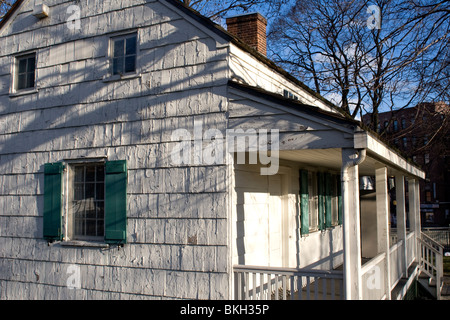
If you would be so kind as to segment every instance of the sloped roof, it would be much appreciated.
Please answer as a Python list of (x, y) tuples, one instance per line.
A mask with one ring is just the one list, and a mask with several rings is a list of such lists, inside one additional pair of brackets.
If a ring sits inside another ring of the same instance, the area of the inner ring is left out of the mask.
[[(344, 115), (344, 111), (339, 108), (331, 102), (313, 90), (282, 68), (277, 65), (271, 60), (248, 45), (236, 36), (230, 33), (219, 25), (202, 15), (197, 11), (189, 7), (179, 0), (164, 0), (168, 3), (181, 10), (195, 20), (200, 23), (205, 27), (219, 35), (227, 41), (229, 41), (248, 53), (287, 79), (303, 89), (311, 95)], [(0, 21), (0, 29), (2, 29), (7, 22), (24, 1), (25, 0), (17, 0), (4, 17), (2, 21)]]
[(249, 93), (265, 99), (272, 102), (277, 103), (294, 110), (301, 111), (308, 114), (319, 116), (324, 119), (326, 119), (340, 124), (358, 126), (360, 125), (360, 122), (352, 118), (348, 115), (344, 114), (340, 114), (324, 110), (318, 107), (302, 103), (300, 100), (294, 100), (272, 92), (256, 87), (248, 85), (231, 80), (227, 81), (229, 86)]

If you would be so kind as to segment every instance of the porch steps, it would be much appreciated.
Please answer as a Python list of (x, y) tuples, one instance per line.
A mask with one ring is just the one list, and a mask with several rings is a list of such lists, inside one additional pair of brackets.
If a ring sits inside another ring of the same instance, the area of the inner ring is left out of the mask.
[(396, 300), (402, 300), (405, 296), (408, 290), (413, 282), (417, 276), (419, 271), (418, 263), (412, 263), (410, 267), (408, 269), (408, 277), (404, 277), (399, 280), (397, 284), (391, 292), (391, 299)]
[(418, 282), (425, 291), (431, 296), (435, 299), (436, 299), (436, 282), (423, 272), (421, 272), (417, 280), (418, 280)]

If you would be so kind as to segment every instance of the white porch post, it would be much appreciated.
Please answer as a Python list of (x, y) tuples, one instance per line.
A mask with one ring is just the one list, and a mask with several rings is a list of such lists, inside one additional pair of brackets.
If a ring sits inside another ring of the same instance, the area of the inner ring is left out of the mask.
[(342, 149), (342, 157), (343, 163), (341, 175), (342, 191), (343, 226), (344, 266), (344, 292), (346, 300), (362, 300), (361, 271), (361, 250), (360, 227), (360, 207), (359, 184), (359, 171), (358, 164), (364, 160), (365, 156), (365, 149), (356, 158), (356, 153), (354, 149)]
[[(409, 215), (410, 229), (414, 234), (415, 238), (420, 237), (421, 230), (420, 213), (420, 202), (419, 183), (417, 179), (411, 178), (408, 181), (409, 206)], [(419, 262), (419, 248), (415, 240), (415, 258), (416, 262)]]
[(403, 272), (405, 276), (409, 276), (407, 274), (407, 257), (406, 234), (406, 217), (405, 194), (405, 183), (404, 176), (400, 175), (395, 176), (396, 200), (397, 230), (397, 236), (399, 241), (403, 240), (403, 248), (400, 253), (401, 255), (402, 263), (404, 267)]
[(389, 254), (390, 250), (389, 219), (389, 201), (388, 192), (387, 167), (381, 167), (376, 169), (376, 200), (377, 222), (377, 237), (378, 253), (386, 252), (385, 278), (385, 292), (387, 301), (391, 299), (390, 288), (390, 263)]

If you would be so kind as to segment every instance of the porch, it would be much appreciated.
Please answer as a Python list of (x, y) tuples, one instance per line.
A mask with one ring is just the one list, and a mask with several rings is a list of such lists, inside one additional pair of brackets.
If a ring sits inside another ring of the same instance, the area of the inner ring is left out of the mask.
[[(331, 171), (341, 167), (342, 209), (343, 225), (315, 232), (322, 235), (298, 235), (297, 243), (292, 239), (296, 234), (291, 232), (284, 240), (283, 233), (289, 227), (280, 228), (280, 265), (267, 258), (259, 264), (247, 254), (240, 259), (234, 260), (233, 273), (233, 295), (235, 299), (312, 300), (378, 300), (403, 299), (408, 289), (415, 280), (425, 277), (428, 284), (438, 284), (433, 288), (435, 297), (439, 299), (441, 289), (443, 250), (437, 243), (421, 232), (420, 225), (419, 182), (421, 172), (401, 162), (400, 158), (383, 158), (379, 156), (384, 151), (370, 152), (352, 149), (330, 149), (326, 150), (301, 150), (285, 152), (279, 151), (280, 159), (292, 161), (299, 160), (309, 163), (309, 168), (313, 168), (312, 163)], [(313, 239), (321, 238), (330, 243), (328, 260), (323, 258), (324, 247), (316, 247), (322, 251), (321, 260), (311, 261), (314, 252)], [(295, 213), (290, 214), (289, 209), (294, 201), (291, 196), (291, 190), (286, 186), (286, 192), (282, 193), (287, 200), (281, 207), (287, 212), (286, 217), (293, 217)], [(361, 187), (362, 178), (368, 176), (373, 177), (373, 189)], [(245, 236), (252, 233), (243, 222), (237, 226)], [(390, 229), (391, 215), (396, 212), (397, 229)], [(248, 188), (238, 193), (237, 198), (246, 199)], [(262, 243), (254, 244), (253, 257), (258, 257), (257, 247)], [(295, 219), (301, 220), (297, 217), (280, 223), (289, 226)], [(284, 176), (292, 174), (285, 169)], [(392, 206), (392, 197), (395, 197), (395, 206)], [(291, 267), (294, 260), (298, 267)], [(291, 253), (294, 246), (298, 252)], [(242, 240), (240, 245), (247, 248)], [(270, 253), (271, 247), (264, 248)], [(248, 206), (244, 200), (242, 206)], [(283, 252), (287, 254), (283, 260)]]
[[(418, 280), (419, 276), (428, 282), (423, 285), (427, 285), (433, 290), (432, 294), (439, 300), (442, 286), (442, 250), (437, 243), (421, 232), (417, 238), (415, 232), (408, 232), (406, 239), (391, 243), (388, 259), (386, 253), (381, 253), (371, 259), (361, 258), (361, 268), (362, 300), (382, 300), (387, 299), (402, 300), (414, 280)], [(235, 299), (241, 300), (345, 300), (344, 287), (344, 278), (343, 265), (333, 270), (328, 271), (305, 268), (298, 269), (294, 268), (264, 267), (260, 266), (235, 265), (233, 269), (234, 273), (234, 285)], [(388, 278), (390, 282), (386, 288), (385, 284)], [(392, 235), (392, 239), (398, 239), (396, 235)], [(407, 260), (401, 259), (404, 253)], [(416, 251), (419, 255), (416, 260)], [(390, 266), (387, 270), (388, 261)]]

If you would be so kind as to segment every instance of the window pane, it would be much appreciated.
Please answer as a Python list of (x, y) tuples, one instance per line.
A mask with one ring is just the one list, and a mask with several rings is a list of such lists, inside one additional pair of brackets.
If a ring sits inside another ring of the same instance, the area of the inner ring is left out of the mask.
[(104, 189), (105, 187), (103, 183), (97, 183), (96, 186), (96, 198), (94, 199), (99, 200), (103, 200), (104, 198)]
[(27, 76), (27, 88), (33, 88), (34, 86), (35, 75), (34, 72), (32, 73), (28, 73)]
[(96, 231), (96, 220), (94, 219), (92, 220), (86, 220), (86, 235), (89, 236), (97, 236)]
[(104, 220), (97, 220), (97, 235), (103, 235), (104, 233)]
[(88, 219), (95, 219), (96, 217), (96, 210), (95, 203), (93, 199), (87, 199), (89, 200), (85, 200), (85, 210), (86, 208), (85, 217)]
[(27, 59), (20, 59), (19, 62), (19, 66), (18, 71), (19, 75), (21, 73), (25, 73), (27, 70)]
[(95, 180), (95, 167), (93, 166), (88, 166), (90, 167), (86, 167), (86, 182), (94, 182)]
[(85, 188), (85, 199), (94, 199), (95, 193), (95, 184), (93, 183), (86, 183)]
[(137, 37), (135, 36), (131, 37), (126, 39), (126, 55), (135, 55), (136, 53), (137, 41)]
[(18, 77), (18, 85), (17, 89), (19, 90), (27, 88), (26, 87), (27, 80), (26, 78), (26, 74), (20, 74)]
[(114, 58), (113, 61), (113, 74), (125, 73), (123, 71), (123, 58)]
[(134, 72), (135, 70), (135, 65), (136, 57), (134, 56), (129, 56), (125, 58), (125, 73), (130, 72)]
[(104, 167), (102, 166), (98, 166), (97, 169), (97, 176), (96, 178), (97, 182), (103, 181), (104, 179)]
[(114, 42), (114, 46), (113, 57), (117, 57), (124, 56), (124, 40), (122, 39), (120, 40), (115, 40)]
[(35, 58), (34, 56), (29, 58), (28, 59), (27, 72), (33, 72), (34, 74), (35, 68)]
[(97, 202), (96, 211), (97, 209), (97, 219), (104, 219), (104, 202)]
[(81, 183), (75, 183), (74, 186), (74, 198), (73, 200), (77, 201), (85, 199), (84, 198), (84, 185)]

